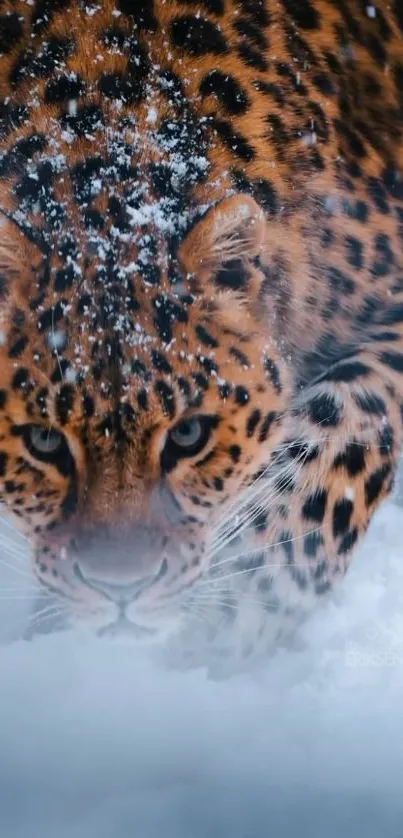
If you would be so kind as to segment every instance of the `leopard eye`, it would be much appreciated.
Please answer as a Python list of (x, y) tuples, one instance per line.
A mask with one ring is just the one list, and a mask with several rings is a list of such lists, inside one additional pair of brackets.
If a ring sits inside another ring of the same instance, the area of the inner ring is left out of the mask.
[(199, 443), (199, 441), (203, 433), (203, 428), (201, 420), (197, 417), (180, 422), (171, 432), (171, 439), (179, 448), (188, 449), (192, 448)]
[(64, 442), (64, 438), (61, 433), (54, 429), (32, 425), (29, 429), (29, 447), (32, 454), (41, 457), (48, 455), (51, 456), (58, 452)]
[(219, 425), (219, 417), (212, 415), (198, 415), (181, 420), (168, 434), (165, 445), (161, 454), (161, 466), (163, 473), (169, 473), (177, 464), (179, 460), (196, 456), (202, 451), (209, 441), (212, 431)]
[(169, 447), (175, 452), (177, 457), (189, 457), (194, 456), (200, 452), (206, 444), (210, 435), (212, 425), (210, 417), (196, 416), (181, 421), (171, 430), (167, 442)]

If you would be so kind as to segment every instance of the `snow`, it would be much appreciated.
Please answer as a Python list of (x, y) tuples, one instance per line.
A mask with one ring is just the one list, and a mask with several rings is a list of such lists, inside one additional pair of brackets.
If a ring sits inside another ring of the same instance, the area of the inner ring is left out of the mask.
[[(279, 652), (264, 669), (225, 680), (209, 680), (202, 669), (179, 673), (161, 669), (142, 652), (122, 642), (100, 641), (84, 633), (61, 633), (24, 642), (16, 639), (24, 623), (31, 583), (25, 574), (22, 545), (11, 554), (10, 529), (3, 528), (9, 563), (18, 570), (2, 567), (0, 674), (0, 834), (9, 838), (233, 838), (279, 838), (290, 835), (305, 838), (359, 838), (402, 838), (403, 700), (403, 568), (401, 540), (401, 509), (391, 503), (378, 513), (365, 542), (335, 597), (304, 626), (295, 648)], [(9, 600), (11, 588), (18, 599)]]

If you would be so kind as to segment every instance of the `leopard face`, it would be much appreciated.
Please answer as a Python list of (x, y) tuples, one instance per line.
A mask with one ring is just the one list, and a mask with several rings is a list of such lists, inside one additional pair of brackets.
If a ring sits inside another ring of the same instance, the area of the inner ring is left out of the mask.
[[(237, 196), (222, 201), (194, 226), (178, 251), (176, 283), (172, 286), (159, 268), (159, 284), (146, 283), (134, 298), (129, 277), (127, 304), (110, 312), (102, 292), (85, 298), (86, 310), (77, 324), (74, 313), (85, 306), (80, 293), (74, 311), (40, 307), (38, 311), (11, 310), (11, 327), (5, 331), (0, 377), (3, 409), (1, 429), (1, 459), (5, 502), (34, 546), (34, 570), (44, 586), (69, 603), (72, 612), (103, 625), (107, 614), (149, 630), (180, 614), (180, 603), (213, 560), (218, 531), (227, 514), (234, 516), (233, 501), (270, 460), (270, 451), (282, 435), (282, 418), (288, 397), (288, 373), (267, 330), (269, 312), (259, 307), (259, 292), (265, 277), (262, 264), (265, 218), (251, 197)], [(53, 255), (27, 259), (39, 285), (45, 275), (54, 283), (62, 273), (60, 251), (54, 261)], [(11, 224), (7, 233), (18, 243), (19, 231)], [(120, 323), (127, 341), (116, 335), (116, 323)], [(98, 326), (100, 311), (105, 321)], [(36, 333), (34, 344), (27, 336)]]

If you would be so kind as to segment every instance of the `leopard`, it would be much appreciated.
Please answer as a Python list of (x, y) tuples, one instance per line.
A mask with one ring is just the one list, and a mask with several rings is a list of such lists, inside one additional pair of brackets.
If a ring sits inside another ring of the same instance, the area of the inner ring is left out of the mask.
[(144, 642), (187, 632), (186, 625), (198, 625), (223, 656), (233, 642), (242, 657), (266, 646), (283, 617), (323, 603), (342, 577), (375, 512), (392, 490), (402, 442), (403, 353), (403, 8), (398, 0), (22, 0), (0, 0), (0, 494), (3, 510), (30, 545), (33, 572), (44, 594), (70, 623), (90, 624), (99, 637), (126, 633)]

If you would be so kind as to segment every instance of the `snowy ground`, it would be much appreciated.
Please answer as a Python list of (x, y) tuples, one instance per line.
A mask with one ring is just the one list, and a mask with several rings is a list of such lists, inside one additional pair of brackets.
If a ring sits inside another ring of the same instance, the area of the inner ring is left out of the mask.
[[(300, 651), (281, 652), (263, 672), (219, 682), (209, 681), (203, 671), (180, 673), (162, 671), (130, 646), (107, 643), (65, 633), (26, 642), (5, 642), (0, 649), (0, 835), (5, 838), (219, 838), (341, 838), (403, 838), (403, 511), (391, 503), (378, 514), (367, 540), (335, 599), (302, 630)], [(0, 601), (0, 625), (3, 641), (10, 641), (24, 621), (25, 599), (9, 602), (4, 593)], [(21, 582), (21, 598), (26, 579), (3, 566), (0, 580), (4, 592)]]

